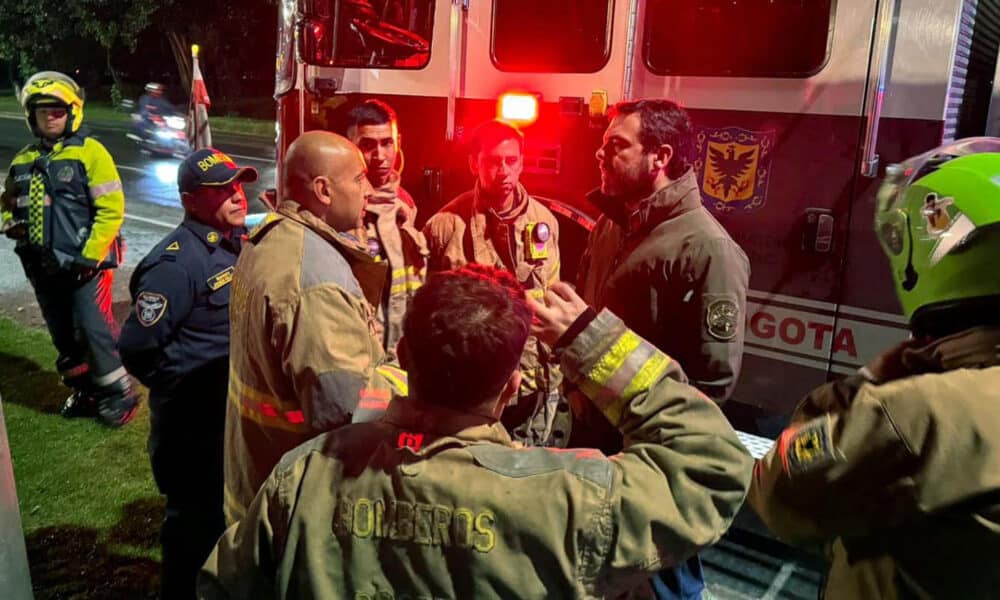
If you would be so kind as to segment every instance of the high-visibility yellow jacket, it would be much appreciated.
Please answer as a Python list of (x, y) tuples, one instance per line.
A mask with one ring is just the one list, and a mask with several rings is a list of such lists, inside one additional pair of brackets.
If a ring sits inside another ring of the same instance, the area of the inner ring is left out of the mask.
[[(13, 159), (4, 185), (2, 219), (5, 225), (12, 221), (26, 224), (29, 234), (18, 242), (17, 253), (26, 259), (30, 256), (54, 259), (59, 267), (66, 268), (74, 264), (100, 269), (117, 267), (121, 259), (120, 229), (124, 219), (124, 196), (121, 181), (112, 157), (101, 143), (89, 135), (85, 128), (61, 140), (50, 147), (41, 143), (33, 143), (20, 150)], [(37, 186), (44, 185), (44, 190), (39, 190), (37, 203), (32, 202), (32, 180)]]

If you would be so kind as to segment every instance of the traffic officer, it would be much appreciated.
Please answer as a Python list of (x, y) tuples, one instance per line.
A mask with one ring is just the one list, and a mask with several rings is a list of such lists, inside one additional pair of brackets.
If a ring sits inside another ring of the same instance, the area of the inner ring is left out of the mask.
[(115, 328), (111, 307), (113, 271), (122, 261), (122, 243), (119, 235), (124, 216), (124, 196), (119, 176), (108, 150), (83, 127), (84, 92), (70, 77), (58, 72), (46, 71), (35, 74), (26, 82), (20, 97), (31, 132), (40, 139), (19, 151), (12, 161), (2, 197), (2, 229), (8, 237), (16, 240), (15, 250), (32, 285), (58, 355), (56, 366), (64, 383), (74, 391), (61, 410), (65, 417), (94, 416), (107, 426), (118, 427), (130, 421), (139, 405), (137, 395), (116, 351)]
[(1000, 248), (1000, 138), (969, 138), (944, 146), (888, 168), (879, 195), (874, 229), (890, 262), (892, 279), (913, 337), (880, 356), (857, 374), (816, 389), (805, 398), (770, 452), (757, 463), (748, 502), (776, 535), (792, 543), (826, 543), (832, 560), (824, 597), (830, 599), (962, 598), (971, 600), (997, 598), (1000, 590), (1000, 281), (995, 272)]
[(365, 207), (364, 222), (369, 252), (388, 264), (389, 271), (378, 314), (383, 326), (383, 344), (387, 353), (392, 357), (402, 332), (403, 317), (414, 293), (422, 284), (426, 274), (427, 246), (424, 236), (415, 226), (417, 211), (413, 198), (401, 185), (400, 175), (403, 163), (396, 112), (387, 104), (375, 99), (370, 99), (350, 110), (347, 116), (346, 137), (360, 149), (365, 159), (367, 168), (366, 177), (374, 190)]
[[(476, 179), (475, 187), (454, 199), (429, 219), (424, 228), (430, 254), (428, 268), (430, 272), (454, 269), (473, 263), (501, 268), (513, 273), (532, 299), (540, 299), (551, 284), (559, 279), (560, 260), (558, 223), (551, 211), (530, 195), (519, 181), (523, 168), (524, 135), (514, 127), (501, 121), (487, 121), (474, 130), (469, 145), (469, 166)], [(570, 414), (568, 404), (559, 393), (560, 376), (557, 365), (546, 359), (547, 350), (531, 337), (526, 347), (521, 369), (524, 376), (521, 391), (504, 417), (504, 422), (518, 440), (531, 445), (566, 446), (569, 440)]]
[[(630, 328), (681, 362), (693, 385), (720, 404), (728, 399), (735, 386), (742, 361), (746, 297), (750, 271), (748, 257), (702, 204), (698, 181), (689, 159), (693, 145), (693, 128), (687, 112), (669, 100), (642, 100), (618, 103), (611, 111), (611, 119), (596, 157), (600, 166), (601, 186), (588, 197), (603, 213), (592, 231), (578, 271), (581, 296), (595, 309), (607, 308), (619, 315)], [(696, 558), (671, 573), (664, 573), (653, 581), (658, 597), (685, 600), (699, 597), (704, 586), (700, 562)], [(585, 409), (574, 430), (574, 444), (593, 445), (611, 453), (620, 449), (621, 439), (599, 414)]]
[(120, 339), (121, 356), (129, 371), (150, 389), (151, 428), (148, 446), (154, 476), (161, 492), (167, 496), (167, 512), (161, 533), (162, 553), (161, 598), (193, 598), (197, 571), (225, 526), (223, 511), (223, 441), (226, 398), (228, 387), (230, 285), (243, 234), (248, 203), (241, 184), (258, 179), (254, 168), (240, 168), (221, 151), (208, 148), (195, 151), (178, 168), (178, 186), (185, 213), (184, 221), (149, 252), (133, 272), (130, 287), (134, 307), (124, 325)]
[(567, 284), (556, 283), (536, 307), (538, 337), (557, 350), (565, 377), (578, 385), (627, 439), (625, 450), (611, 459), (594, 449), (517, 448), (498, 419), (508, 400), (516, 395), (521, 377), (518, 367), (533, 316), (517, 281), (506, 271), (472, 264), (460, 270), (430, 275), (406, 316), (399, 355), (411, 378), (410, 398), (394, 400), (380, 421), (349, 425), (321, 436), (285, 455), (263, 486), (244, 520), (226, 531), (203, 569), (198, 591), (204, 599), (387, 598), (618, 598), (647, 574), (680, 561), (719, 538), (735, 516), (749, 484), (752, 460), (716, 404), (688, 385), (680, 365), (631, 332), (611, 312), (593, 313)]

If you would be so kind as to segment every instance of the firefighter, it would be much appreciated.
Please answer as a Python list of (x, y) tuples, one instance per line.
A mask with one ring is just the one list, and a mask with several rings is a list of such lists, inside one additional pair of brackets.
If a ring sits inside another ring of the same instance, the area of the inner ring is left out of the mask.
[(258, 179), (254, 168), (240, 168), (226, 155), (211, 148), (193, 152), (178, 168), (178, 188), (185, 211), (184, 221), (149, 252), (133, 272), (130, 287), (134, 307), (123, 327), (119, 347), (123, 361), (131, 373), (150, 389), (151, 428), (148, 445), (153, 473), (160, 492), (167, 496), (167, 510), (161, 533), (162, 552), (161, 599), (194, 598), (196, 573), (225, 527), (223, 511), (223, 444), (229, 364), (229, 304), (232, 278), (244, 231), (247, 201), (241, 184)]
[(369, 255), (364, 239), (356, 239), (367, 197), (372, 193), (362, 155), (350, 141), (331, 132), (313, 131), (301, 135), (289, 148), (283, 164), (282, 203), (252, 231), (236, 265), (230, 307), (231, 327), (230, 374), (225, 443), (225, 508), (228, 521), (239, 520), (266, 477), (284, 453), (320, 433), (352, 421), (373, 418), (383, 411), (394, 391), (405, 395), (406, 374), (387, 364), (378, 331), (376, 312), (386, 275), (386, 267)]
[[(742, 359), (746, 297), (750, 270), (747, 256), (702, 204), (697, 178), (689, 159), (693, 144), (692, 124), (685, 110), (668, 100), (642, 100), (618, 103), (610, 113), (611, 119), (597, 154), (602, 185), (588, 197), (603, 213), (590, 235), (578, 273), (580, 294), (592, 307), (610, 309), (639, 334), (682, 363), (693, 385), (720, 404), (730, 396), (736, 383)], [(704, 585), (700, 562), (696, 558), (653, 580), (658, 598), (698, 598)], [(610, 452), (617, 451), (622, 441), (599, 414), (584, 410), (574, 431), (574, 444), (593, 445)]]
[[(506, 269), (514, 275), (531, 297), (539, 300), (551, 284), (559, 279), (560, 268), (558, 223), (552, 213), (526, 191), (519, 181), (523, 166), (524, 137), (516, 128), (500, 121), (488, 121), (474, 130), (469, 146), (469, 165), (477, 180), (473, 189), (460, 195), (445, 206), (426, 223), (424, 230), (430, 252), (428, 269), (432, 272), (453, 269), (474, 263)], [(546, 359), (547, 350), (532, 337), (526, 346), (521, 368), (524, 377), (521, 391), (504, 417), (504, 422), (518, 440), (531, 445), (566, 446), (569, 440), (570, 414), (568, 404), (559, 393), (560, 377), (557, 366)]]
[(399, 356), (411, 375), (411, 397), (393, 402), (383, 420), (352, 425), (319, 437), (285, 456), (257, 496), (246, 519), (226, 532), (204, 566), (198, 588), (202, 598), (616, 598), (646, 574), (683, 559), (720, 538), (735, 515), (749, 486), (752, 461), (717, 405), (689, 385), (679, 365), (631, 332), (611, 312), (593, 313), (567, 284), (554, 284), (537, 310), (539, 339), (558, 348), (564, 375), (589, 393), (590, 400), (628, 439), (624, 452), (611, 459), (595, 450), (518, 449), (497, 419), (519, 387), (519, 363), (533, 317), (521, 286), (504, 270), (471, 264), (460, 270), (430, 275), (406, 316)]
[[(767, 455), (757, 463), (748, 501), (775, 534), (792, 543), (826, 543), (831, 560), (825, 599), (953, 598), (974, 599), (996, 598), (1000, 585), (1000, 280), (995, 273), (1000, 245), (1000, 201), (996, 183), (1000, 177), (1000, 138), (972, 138), (944, 146), (889, 168), (879, 192), (875, 224), (912, 337), (879, 357), (856, 375), (817, 388), (797, 406), (790, 424)], [(945, 212), (950, 225), (939, 227)]]
[(403, 316), (415, 292), (423, 282), (426, 273), (427, 245), (424, 236), (415, 226), (417, 209), (411, 196), (400, 184), (400, 172), (396, 167), (398, 155), (401, 170), (402, 156), (399, 145), (398, 119), (394, 110), (384, 102), (372, 98), (353, 108), (347, 115), (346, 137), (359, 147), (366, 161), (368, 180), (374, 190), (367, 203), (364, 218), (369, 253), (388, 264), (389, 273), (379, 309), (381, 322), (384, 328), (383, 345), (389, 355), (394, 357), (396, 346), (401, 335)]
[(138, 397), (116, 351), (115, 328), (111, 307), (113, 271), (123, 258), (120, 233), (124, 212), (124, 196), (118, 172), (108, 151), (83, 126), (83, 90), (69, 77), (59, 72), (45, 71), (33, 75), (26, 83), (20, 97), (31, 132), (40, 139), (17, 152), (10, 167), (3, 197), (3, 232), (16, 241), (15, 251), (32, 286), (58, 354), (56, 366), (64, 383), (74, 390), (62, 409), (63, 417), (96, 416), (100, 422), (115, 428), (130, 421), (138, 406)]

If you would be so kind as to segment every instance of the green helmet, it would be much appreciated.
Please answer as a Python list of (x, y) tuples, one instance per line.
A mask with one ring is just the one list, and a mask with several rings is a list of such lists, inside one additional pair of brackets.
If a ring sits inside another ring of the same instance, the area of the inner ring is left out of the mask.
[(934, 313), (935, 309), (951, 308), (989, 299), (1000, 298), (1000, 228), (995, 227), (1000, 221), (1000, 138), (964, 138), (887, 168), (885, 180), (879, 190), (875, 224), (876, 234), (889, 259), (896, 288), (904, 313), (913, 325), (915, 319)]

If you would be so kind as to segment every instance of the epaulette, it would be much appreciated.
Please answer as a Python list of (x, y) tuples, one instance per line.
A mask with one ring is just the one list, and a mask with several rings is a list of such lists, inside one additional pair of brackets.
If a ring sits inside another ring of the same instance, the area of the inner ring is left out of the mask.
[(151, 267), (159, 262), (166, 261), (174, 262), (187, 244), (183, 243), (181, 239), (182, 235), (178, 235), (178, 231), (176, 229), (169, 237), (165, 239), (155, 248), (156, 252), (151, 252), (148, 256), (147, 267)]
[(277, 213), (272, 211), (267, 213), (263, 219), (248, 232), (248, 240), (255, 242), (261, 238), (278, 222), (283, 218)]

